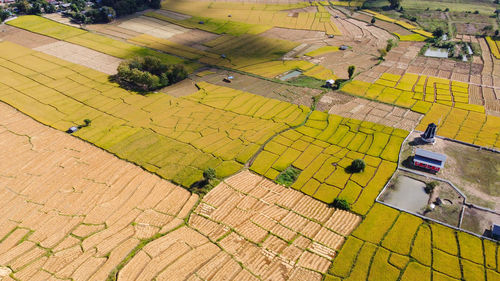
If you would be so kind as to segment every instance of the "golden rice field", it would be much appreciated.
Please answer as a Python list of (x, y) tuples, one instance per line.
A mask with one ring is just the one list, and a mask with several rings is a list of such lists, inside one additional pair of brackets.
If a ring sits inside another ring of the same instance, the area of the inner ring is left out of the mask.
[(401, 20), (396, 20), (384, 15), (371, 10), (365, 9), (363, 11), (372, 15), (377, 19), (396, 24), (414, 33), (410, 35), (401, 35), (397, 33), (393, 33), (402, 41), (424, 41), (428, 38), (433, 37), (432, 33), (423, 30), (418, 28), (418, 27)]
[(402, 76), (388, 73), (383, 73), (379, 79), (373, 83), (355, 80), (344, 86), (341, 91), (354, 95), (386, 103), (408, 108), (416, 112), (426, 114), (416, 129), (424, 131), (427, 125), (432, 122), (438, 125), (438, 135), (487, 147), (499, 147), (500, 121), (498, 117), (485, 113), (485, 106), (469, 103), (469, 84), (462, 82), (429, 76), (406, 73)]
[[(276, 39), (249, 34), (229, 35), (224, 35), (214, 40), (204, 43), (209, 49), (205, 51), (175, 43), (168, 40), (144, 34), (127, 39), (129, 43), (116, 40), (59, 23), (37, 16), (23, 16), (9, 22), (10, 25), (85, 47), (116, 57), (124, 59), (129, 59), (136, 56), (145, 56), (149, 55), (156, 56), (171, 64), (183, 63), (190, 72), (200, 65), (194, 61), (236, 69), (268, 78), (274, 78), (279, 75), (292, 70), (297, 69), (304, 71), (304, 75), (323, 80), (336, 78), (332, 71), (322, 66), (301, 60), (287, 61), (278, 60), (286, 53), (296, 47), (298, 43), (285, 40)], [(183, 60), (177, 57), (167, 54), (172, 54), (188, 60)], [(242, 53), (242, 48), (248, 51)], [(220, 56), (225, 55), (225, 59)]]
[[(193, 19), (197, 22), (205, 18), (210, 25), (210, 19), (214, 19), (219, 20), (218, 25), (224, 25), (229, 22), (238, 25), (242, 23), (272, 27), (277, 27), (306, 30), (323, 31), (327, 34), (336, 35), (341, 35), (340, 31), (330, 19), (331, 15), (326, 10), (322, 4), (302, 2), (294, 4), (259, 4), (244, 2), (220, 2), (198, 1), (178, 1), (168, 0), (161, 3), (164, 9), (190, 15), (197, 18)], [(289, 12), (284, 10), (300, 9), (301, 8), (312, 7), (313, 9), (310, 11)], [(194, 21), (192, 19), (183, 21)]]
[(484, 106), (469, 103), (469, 84), (463, 82), (455, 81), (443, 78), (407, 73), (402, 76), (388, 73), (383, 73), (380, 78), (373, 83), (355, 80), (349, 83), (342, 88), (343, 92), (390, 104), (394, 104), (403, 107), (410, 108), (415, 111), (424, 114), (429, 111), (433, 103), (437, 103), (462, 109), (484, 113), (485, 111)]
[(377, 203), (372, 208), (361, 224), (346, 241), (333, 263), (325, 280), (375, 280), (394, 281), (401, 280), (405, 281), (416, 280), (420, 281), (437, 280), (462, 280), (487, 281), (500, 280), (500, 249), (497, 243), (462, 232), (431, 222), (427, 222), (410, 214), (404, 213)]
[(36, 33), (64, 41), (92, 49), (99, 52), (123, 59), (129, 59), (138, 56), (155, 56), (161, 59), (165, 62), (171, 64), (186, 62), (176, 57), (124, 42), (116, 40), (80, 29), (66, 25), (38, 16), (22, 16), (8, 22), (7, 24)]
[(424, 131), (429, 123), (433, 123), (438, 124), (438, 129), (437, 134), (441, 136), (453, 139), (486, 147), (500, 149), (500, 117), (492, 115), (486, 115), (481, 113), (435, 103), (416, 128), (417, 130)]
[[(77, 65), (7, 42), (1, 42), (0, 47), (0, 55), (1, 65), (0, 100), (14, 106), (37, 120), (60, 130), (64, 130), (76, 124), (81, 124), (85, 118), (92, 119), (92, 126), (75, 133), (80, 137), (121, 157), (141, 165), (147, 169), (184, 186), (188, 186), (202, 178), (202, 171), (208, 167), (215, 167), (219, 176), (225, 177), (239, 170), (267, 139), (283, 129), (302, 123), (309, 111), (307, 107), (290, 104), (248, 94), (242, 94), (229, 105), (226, 111), (188, 99), (176, 98), (161, 93), (144, 96), (129, 92), (108, 81), (108, 75)], [(238, 94), (238, 91), (226, 88), (226, 91)], [(249, 107), (241, 107), (243, 103)]]
[(487, 35), (486, 40), (487, 42), (491, 52), (496, 59), (500, 59), (499, 45), (500, 41), (497, 41), (488, 36)]
[[(291, 166), (302, 170), (301, 175), (291, 187), (326, 203), (331, 203), (336, 197), (346, 199), (353, 207), (354, 211), (363, 214), (367, 211), (380, 191), (396, 168), (401, 145), (408, 132), (404, 130), (389, 127), (369, 122), (363, 122), (317, 111), (313, 111), (304, 126), (282, 132), (265, 145), (264, 149), (250, 166), (251, 170), (270, 179), (276, 179), (281, 172)], [(231, 109), (230, 105), (236, 100), (246, 100), (241, 93), (226, 90), (226, 88), (200, 82), (199, 86), (203, 90), (187, 98), (221, 109), (235, 111), (247, 111), (255, 105), (243, 102), (238, 109)], [(368, 165), (364, 173), (352, 174), (345, 170), (354, 159), (364, 159)], [(277, 109), (280, 101), (274, 101), (275, 105), (269, 105)]]

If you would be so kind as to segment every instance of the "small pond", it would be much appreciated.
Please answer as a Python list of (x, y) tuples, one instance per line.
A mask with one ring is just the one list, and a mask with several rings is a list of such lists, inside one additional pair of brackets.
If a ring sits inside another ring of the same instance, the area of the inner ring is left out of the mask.
[(425, 51), (424, 56), (430, 57), (443, 58), (448, 58), (448, 49), (431, 47)]
[(421, 181), (405, 176), (398, 176), (394, 188), (385, 190), (386, 195), (383, 201), (390, 204), (409, 211), (414, 212), (419, 212), (423, 211), (426, 207), (429, 199), (429, 195), (425, 191), (425, 183)]
[(292, 71), (280, 77), (279, 80), (284, 81), (286, 81), (292, 78), (294, 78), (299, 76), (303, 73), (301, 71), (295, 70), (293, 71)]

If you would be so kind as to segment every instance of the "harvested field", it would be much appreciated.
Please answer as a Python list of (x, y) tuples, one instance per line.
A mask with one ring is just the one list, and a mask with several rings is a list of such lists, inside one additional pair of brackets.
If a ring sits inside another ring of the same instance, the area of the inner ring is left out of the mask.
[(0, 106), (0, 149), (11, 156), (1, 161), (0, 189), (2, 205), (0, 212), (1, 237), (0, 250), (0, 265), (10, 267), (16, 280), (38, 280), (36, 276), (46, 276), (42, 280), (48, 280), (47, 272), (61, 279), (72, 278), (76, 280), (104, 280), (139, 243), (141, 239), (148, 239), (159, 233), (165, 233), (183, 223), (182, 219), (186, 217), (199, 198), (187, 191), (97, 148), (67, 134), (44, 126), (3, 103)]
[[(348, 212), (332, 208), (301, 193), (274, 183), (260, 176), (244, 171), (225, 180), (207, 194), (191, 216), (188, 223), (189, 227), (180, 228), (146, 245), (118, 274), (118, 280), (150, 280), (155, 277), (159, 280), (184, 280), (196, 276), (204, 280), (294, 280), (294, 276), (306, 274), (311, 281), (322, 280), (321, 272), (326, 272), (336, 252), (341, 246), (345, 238), (361, 221), (360, 217)], [(216, 241), (217, 246), (213, 245), (211, 241)]]
[(184, 33), (188, 31), (186, 28), (149, 17), (143, 16), (132, 18), (124, 21), (120, 21), (117, 26), (121, 28), (127, 29), (141, 34), (146, 34), (160, 38), (167, 39), (175, 35)]
[(28, 48), (34, 48), (42, 46), (53, 43), (58, 42), (56, 39), (34, 33), (21, 29), (3, 24), (0, 27), (0, 40), (3, 40), (12, 42)]
[[(215, 69), (211, 69), (212, 74), (209, 74), (202, 77), (192, 77), (193, 80), (197, 82), (204, 81), (216, 85), (231, 88), (238, 90), (252, 93), (257, 95), (261, 95), (265, 97), (279, 100), (299, 105), (304, 105), (310, 107), (312, 104), (312, 97), (320, 94), (322, 91), (315, 89), (303, 88), (274, 83), (266, 80), (257, 78), (250, 76), (232, 72)], [(233, 76), (234, 78), (231, 83), (227, 83), (222, 80), (228, 76)]]
[[(382, 104), (380, 103), (359, 98), (355, 98), (355, 99), (344, 104), (335, 104), (329, 109), (329, 113), (339, 115), (345, 117), (382, 124), (386, 126), (397, 128), (409, 131), (413, 130), (418, 125), (422, 115), (408, 109), (404, 109), (399, 107)], [(329, 100), (329, 93), (328, 95), (323, 96), (320, 102)]]
[(122, 60), (78, 45), (62, 41), (47, 44), (33, 49), (73, 63), (82, 65), (107, 74), (112, 75), (116, 74), (118, 66)]
[[(219, 109), (193, 101), (189, 97), (180, 99), (160, 93), (144, 96), (129, 92), (108, 81), (108, 75), (80, 66), (7, 42), (2, 42), (0, 56), (3, 60), (2, 65), (1, 100), (20, 109), (46, 124), (65, 131), (72, 126), (80, 124), (86, 118), (93, 120), (93, 125), (74, 134), (120, 156), (141, 165), (147, 169), (184, 186), (189, 186), (202, 178), (202, 171), (208, 167), (214, 167), (220, 177), (228, 176), (239, 170), (268, 138), (287, 127), (301, 124), (310, 108), (269, 99), (230, 89), (229, 93), (239, 95), (247, 101), (249, 107), (242, 107), (239, 99), (229, 104), (228, 110)], [(280, 105), (278, 110), (271, 108), (277, 101)], [(206, 91), (200, 91), (198, 95), (204, 95)], [(34, 79), (27, 79), (28, 75)]]

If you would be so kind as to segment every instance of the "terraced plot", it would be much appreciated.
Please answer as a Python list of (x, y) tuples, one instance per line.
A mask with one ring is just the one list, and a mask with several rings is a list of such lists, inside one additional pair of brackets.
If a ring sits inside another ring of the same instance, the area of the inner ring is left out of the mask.
[(410, 108), (416, 112), (427, 113), (433, 103), (437, 103), (472, 111), (485, 112), (484, 106), (475, 104), (469, 101), (469, 95), (475, 88), (464, 82), (455, 81), (451, 81), (447, 79), (407, 73), (402, 76), (388, 73), (383, 73), (377, 81), (373, 84), (357, 80), (345, 85), (341, 90), (347, 93), (379, 101), (390, 104), (394, 104), (403, 107)]
[(439, 124), (437, 134), (444, 137), (455, 139), (465, 142), (487, 147), (500, 149), (500, 118), (493, 115), (487, 115), (480, 113), (451, 107), (439, 104), (434, 104), (428, 114), (422, 119), (420, 124), (416, 128), (417, 130), (424, 131), (429, 123), (433, 122)]
[[(241, 105), (250, 94), (244, 95), (229, 106), (234, 112), (218, 109), (187, 99), (178, 99), (161, 93), (144, 96), (128, 92), (109, 82), (107, 75), (7, 42), (1, 42), (0, 47), (0, 57), (2, 61), (0, 89), (0, 100), (17, 108), (43, 123), (63, 131), (87, 118), (92, 120), (92, 126), (79, 131), (76, 135), (121, 157), (137, 163), (147, 169), (184, 186), (189, 186), (202, 178), (202, 171), (208, 167), (214, 167), (220, 177), (231, 175), (240, 169), (267, 139), (287, 127), (300, 124), (310, 110), (306, 107), (278, 101), (279, 109), (274, 108), (276, 101), (260, 97), (253, 100), (252, 107), (243, 112)], [(238, 91), (227, 89), (228, 93)]]
[[(228, 2), (180, 1), (165, 1), (163, 7), (168, 10), (190, 15), (196, 16), (183, 22), (198, 21), (197, 17), (210, 18), (219, 20), (222, 26), (229, 22), (236, 24), (242, 23), (259, 25), (268, 27), (272, 26), (295, 29), (318, 30), (333, 35), (341, 35), (338, 29), (330, 20), (331, 15), (328, 13), (323, 5), (316, 2), (310, 3), (304, 2), (293, 4), (263, 4)], [(232, 28), (233, 32), (238, 28)], [(227, 15), (231, 15), (230, 19)], [(209, 20), (206, 24), (210, 24)]]
[(162, 53), (153, 51), (149, 49), (137, 46), (124, 42), (116, 40), (103, 36), (88, 32), (84, 30), (69, 26), (44, 18), (37, 16), (21, 16), (14, 20), (8, 22), (8, 24), (19, 28), (50, 37), (85, 47), (106, 54), (123, 59), (129, 59), (136, 56), (144, 56), (148, 55), (155, 56), (168, 63), (180, 63), (184, 60)]
[[(364, 213), (369, 209), (378, 193), (395, 169), (400, 147), (408, 132), (400, 129), (395, 129), (378, 124), (332, 115), (323, 112), (313, 111), (304, 126), (284, 131), (275, 137), (265, 145), (264, 149), (251, 164), (250, 169), (273, 180), (277, 178), (280, 173), (290, 166), (296, 167), (302, 171), (299, 177), (292, 187), (327, 203), (331, 203), (336, 197), (342, 198), (353, 204), (355, 212)], [(198, 83), (203, 90), (189, 97), (189, 98), (214, 107), (239, 113), (249, 112), (261, 97), (247, 95), (246, 97), (240, 92), (228, 92), (226, 88), (204, 83)], [(366, 160), (368, 167), (364, 172), (359, 174), (352, 174), (346, 171), (353, 160), (359, 158)], [(231, 110), (230, 105), (240, 100), (240, 107)], [(277, 105), (267, 104), (275, 109), (282, 106), (278, 100), (273, 102)]]
[(425, 222), (419, 218), (379, 204), (375, 204), (364, 220), (348, 239), (335, 259), (328, 273), (344, 280), (423, 280), (480, 280), (486, 281), (500, 280), (500, 271), (497, 254), (500, 249), (498, 243), (487, 240), (434, 223)]
[(276, 184), (260, 176), (245, 171), (226, 179), (205, 196), (189, 219), (189, 227), (184, 227), (168, 234), (150, 243), (129, 262), (118, 275), (120, 280), (149, 280), (156, 276), (156, 280), (310, 280), (322, 280), (322, 273), (326, 272), (333, 258), (347, 236), (360, 222), (361, 218), (348, 212), (335, 209), (293, 190)]
[[(61, 280), (71, 278), (75, 280), (105, 280), (108, 276), (132, 250), (149, 239), (168, 232), (182, 224), (199, 198), (187, 191), (95, 147), (69, 135), (42, 125), (5, 104), (0, 103), (0, 149), (5, 156), (0, 163), (1, 174), (0, 179), (0, 266), (8, 266), (13, 272), (15, 280)], [(8, 276), (1, 280), (13, 280)]]

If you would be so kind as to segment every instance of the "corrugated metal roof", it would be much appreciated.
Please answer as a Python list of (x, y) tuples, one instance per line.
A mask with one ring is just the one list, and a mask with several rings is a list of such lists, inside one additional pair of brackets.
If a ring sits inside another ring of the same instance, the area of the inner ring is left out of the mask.
[(419, 155), (415, 155), (413, 160), (422, 163), (423, 163), (437, 167), (442, 168), (444, 167), (444, 163), (442, 161), (420, 156)]
[(492, 234), (500, 236), (500, 226), (495, 224), (493, 224), (492, 230)]
[(415, 152), (415, 155), (421, 156), (426, 158), (438, 160), (444, 163), (446, 161), (447, 157), (446, 155), (429, 151), (423, 149), (417, 148)]

